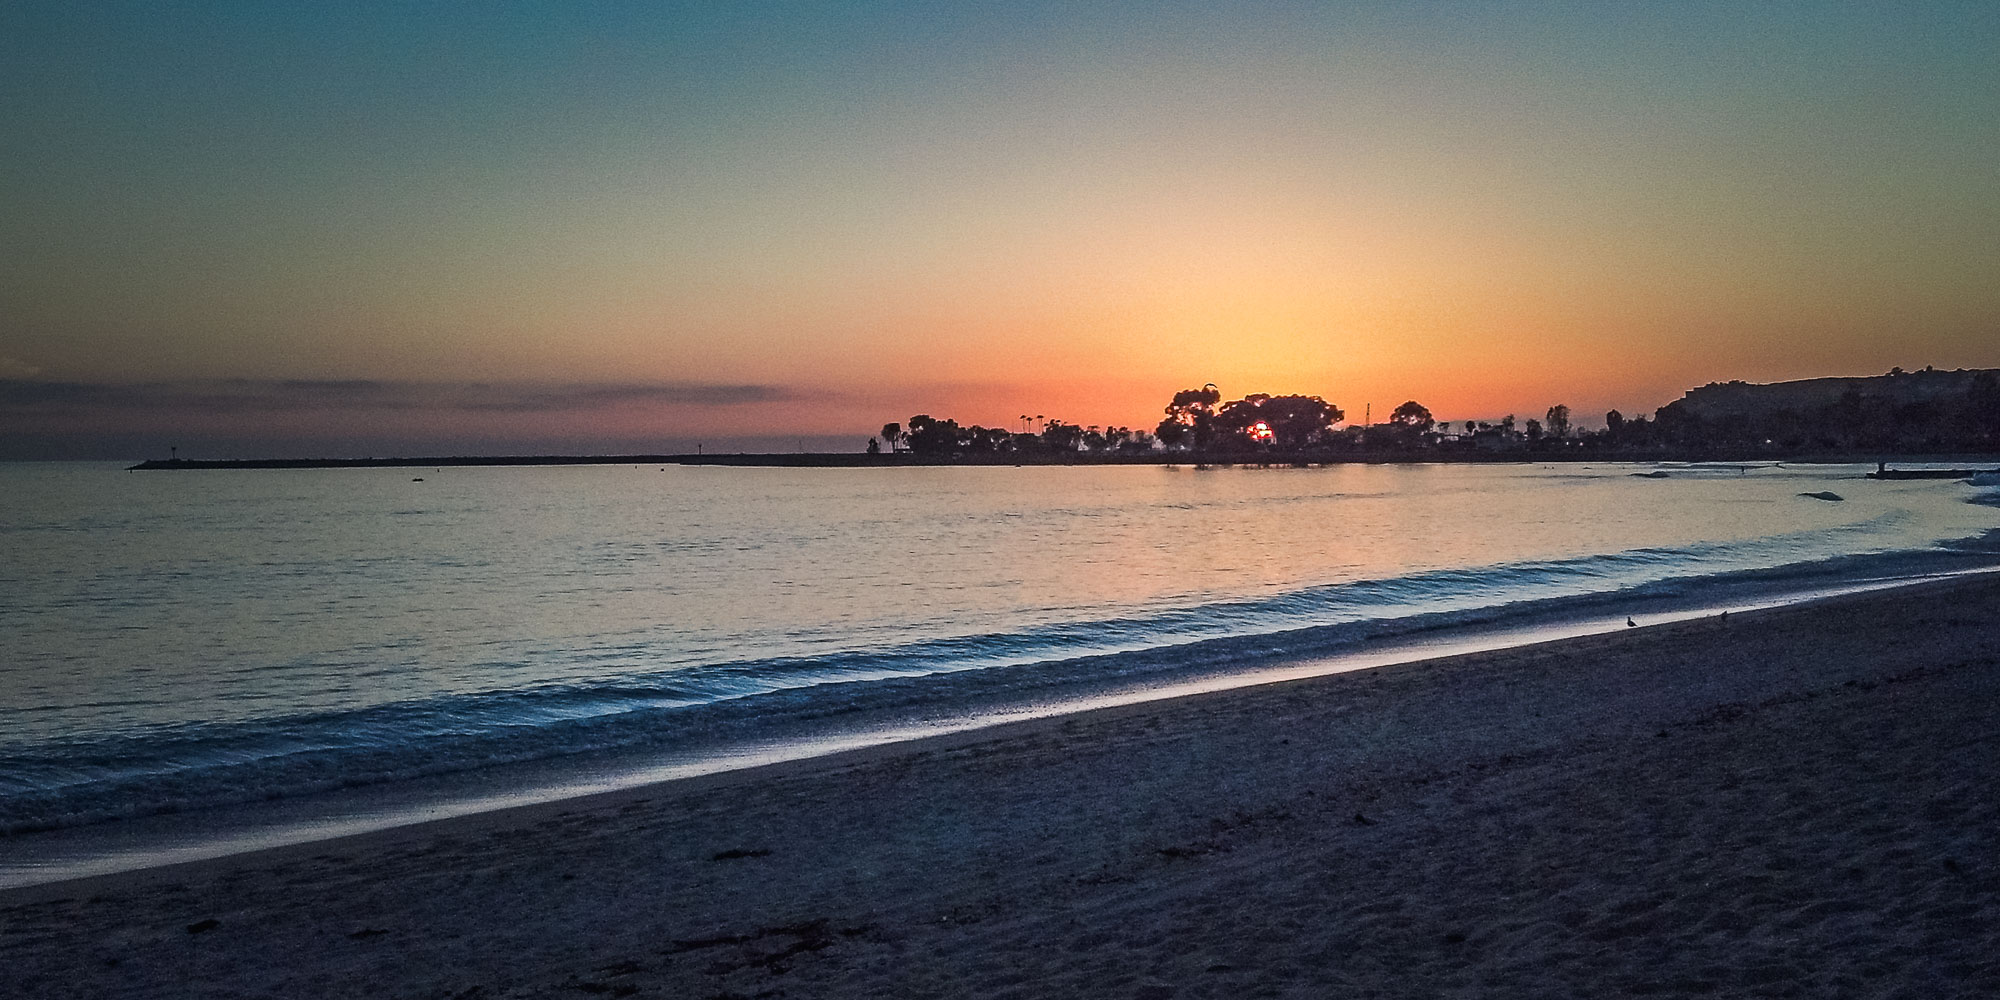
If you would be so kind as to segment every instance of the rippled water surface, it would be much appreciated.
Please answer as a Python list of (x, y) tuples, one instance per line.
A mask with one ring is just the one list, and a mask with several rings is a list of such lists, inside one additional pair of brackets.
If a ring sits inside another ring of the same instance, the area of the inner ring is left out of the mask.
[[(828, 713), (878, 697), (952, 699), (955, 688), (921, 679), (989, 674), (1032, 689), (1037, 677), (1172, 669), (1186, 644), (1421, 620), (1744, 576), (1778, 587), (1795, 578), (1906, 572), (1911, 558), (1949, 567), (1981, 559), (2000, 513), (1960, 482), (1866, 482), (1861, 467), (1494, 465), (1274, 469), (1102, 468), (769, 469), (606, 467), (128, 473), (103, 465), (0, 465), (0, 831), (26, 829), (678, 738), (701, 727)], [(1799, 496), (1830, 489), (1842, 502)]]

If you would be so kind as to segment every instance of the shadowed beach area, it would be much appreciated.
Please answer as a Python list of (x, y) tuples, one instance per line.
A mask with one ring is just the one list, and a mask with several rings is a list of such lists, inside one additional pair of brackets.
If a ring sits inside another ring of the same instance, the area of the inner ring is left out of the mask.
[(236, 857), (0, 893), (0, 992), (11, 996), (446, 997), (949, 997), (1714, 996), (1968, 997), (2000, 994), (2000, 649), (2000, 577), (1983, 575), (1761, 611), (1095, 712)]

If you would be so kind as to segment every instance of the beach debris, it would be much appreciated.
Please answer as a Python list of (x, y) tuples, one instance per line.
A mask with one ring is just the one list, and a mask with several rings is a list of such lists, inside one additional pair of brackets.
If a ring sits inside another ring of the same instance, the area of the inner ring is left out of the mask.
[(202, 934), (219, 926), (219, 920), (212, 918), (208, 918), (187, 925), (185, 929), (188, 934)]
[(721, 861), (764, 857), (771, 854), (770, 849), (749, 849), (733, 848), (716, 853), (712, 856), (711, 861)]
[(1813, 492), (1802, 492), (1797, 495), (1801, 497), (1811, 498), (1831, 502), (1843, 502), (1845, 498), (1839, 494), (1829, 491), (1817, 491)]
[(347, 935), (349, 939), (356, 940), (365, 940), (370, 938), (384, 935), (388, 933), (386, 930), (365, 927)]
[(1360, 812), (1356, 812), (1353, 817), (1353, 824), (1359, 826), (1363, 826), (1376, 825), (1377, 821), (1366, 816)]
[[(709, 975), (725, 975), (745, 967), (760, 966), (770, 972), (784, 972), (787, 968), (786, 961), (803, 954), (824, 950), (836, 942), (835, 934), (845, 938), (867, 933), (868, 927), (830, 931), (824, 918), (792, 925), (762, 928), (750, 933), (671, 941), (671, 947), (661, 952), (668, 955), (721, 947), (738, 947), (747, 952), (734, 960), (720, 959), (706, 969)], [(772, 952), (760, 946), (773, 937), (789, 937), (795, 939)]]
[(621, 997), (630, 996), (638, 993), (638, 987), (631, 984), (611, 984), (588, 980), (573, 979), (569, 988), (588, 994)]

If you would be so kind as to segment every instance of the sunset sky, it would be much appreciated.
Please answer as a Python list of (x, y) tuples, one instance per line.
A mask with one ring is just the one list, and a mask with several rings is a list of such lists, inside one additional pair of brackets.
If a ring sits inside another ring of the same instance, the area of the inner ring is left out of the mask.
[(450, 449), (858, 448), (873, 429), (918, 412), (1017, 426), (1019, 413), (1150, 428), (1173, 390), (1215, 381), (1229, 397), (1253, 391), (1320, 393), (1359, 418), (1415, 397), (1444, 419), (1536, 414), (1560, 401), (1596, 422), (1607, 407), (1645, 413), (1710, 380), (1881, 373), (1889, 368), (2000, 366), (2000, 3), (1437, 4), (93, 3), (11, 0), (0, 22), (0, 457), (390, 453)]

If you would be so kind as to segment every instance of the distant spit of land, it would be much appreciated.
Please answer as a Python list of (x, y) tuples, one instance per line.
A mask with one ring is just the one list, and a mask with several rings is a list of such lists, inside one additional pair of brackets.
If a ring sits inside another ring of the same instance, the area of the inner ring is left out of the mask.
[[(1131, 465), (1301, 467), (1346, 464), (1431, 463), (1600, 463), (1649, 461), (1708, 462), (1771, 462), (1775, 457), (1767, 454), (1677, 452), (1673, 451), (1613, 452), (1570, 451), (1438, 454), (1434, 452), (1247, 453), (1237, 452), (1209, 455), (1187, 452), (1121, 453), (920, 455), (916, 454), (800, 453), (467, 456), (338, 458), (176, 459), (142, 461), (128, 468), (139, 471), (376, 468), (434, 468), (494, 466), (663, 465), (813, 468), (879, 468), (935, 466), (1119, 466)], [(1881, 454), (1836, 453), (1780, 456), (1777, 460), (1801, 463), (1873, 464), (1886, 458)], [(1885, 459), (1891, 462), (1955, 462), (1989, 466), (1999, 460), (1990, 455), (1941, 454), (1905, 454)]]

